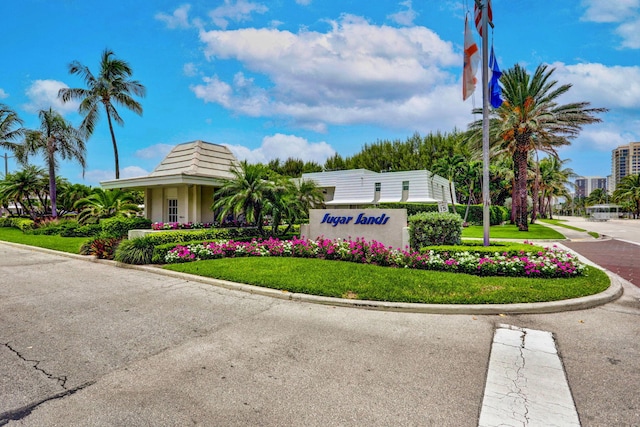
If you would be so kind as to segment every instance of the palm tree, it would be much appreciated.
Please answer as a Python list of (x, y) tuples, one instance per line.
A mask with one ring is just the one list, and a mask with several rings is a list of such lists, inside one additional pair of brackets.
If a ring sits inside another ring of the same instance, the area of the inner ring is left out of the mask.
[(5, 104), (0, 104), (0, 147), (7, 149), (14, 152), (16, 148), (16, 144), (15, 140), (19, 139), (23, 135), (24, 131), (22, 127), (23, 121), (18, 117), (17, 113)]
[[(513, 205), (515, 211), (515, 221), (520, 231), (528, 231), (527, 216), (527, 163), (531, 150), (554, 151), (554, 147), (569, 144), (569, 139), (577, 136), (584, 125), (601, 121), (594, 115), (607, 110), (602, 108), (588, 108), (589, 102), (580, 102), (565, 104), (558, 104), (558, 98), (571, 88), (570, 84), (558, 85), (557, 81), (551, 79), (554, 69), (548, 70), (547, 65), (540, 65), (531, 77), (522, 66), (516, 64), (513, 68), (506, 70), (503, 74), (500, 81), (503, 87), (502, 95), (505, 101), (500, 107), (491, 111), (490, 134), (493, 143), (511, 154), (514, 162), (515, 187)], [(482, 121), (476, 121), (470, 127), (478, 133), (482, 128)]]
[(58, 164), (57, 156), (64, 160), (69, 159), (75, 159), (82, 167), (84, 173), (86, 148), (84, 135), (74, 127), (58, 113), (49, 108), (49, 110), (40, 110), (39, 117), (41, 122), (39, 130), (27, 130), (25, 139), (19, 152), (19, 159), (20, 163), (26, 163), (28, 155), (42, 154), (48, 170), (49, 184), (49, 195), (51, 202), (51, 214), (53, 218), (57, 218), (56, 191), (56, 171)]
[(95, 188), (93, 193), (86, 197), (77, 201), (73, 206), (79, 211), (78, 220), (80, 223), (99, 222), (100, 219), (118, 216), (132, 216), (140, 210), (137, 204), (133, 202), (134, 198), (133, 194), (118, 189), (106, 191), (100, 188)]
[(20, 214), (28, 213), (34, 220), (37, 216), (37, 198), (43, 203), (42, 179), (45, 175), (44, 170), (33, 165), (26, 165), (23, 169), (14, 173), (8, 173), (4, 180), (0, 182), (0, 190), (1, 198), (14, 203)]
[(475, 160), (471, 160), (462, 164), (460, 170), (460, 181), (464, 183), (466, 187), (467, 203), (463, 220), (466, 224), (470, 207), (470, 206), (475, 199), (474, 189), (482, 187), (480, 186), (482, 171), (482, 162)]
[(613, 194), (614, 199), (618, 202), (623, 203), (627, 201), (633, 203), (634, 207), (634, 217), (638, 217), (640, 214), (640, 174), (635, 174), (631, 175), (627, 175), (621, 180)]
[(216, 199), (211, 207), (213, 211), (218, 211), (218, 219), (222, 222), (230, 214), (236, 215), (244, 214), (246, 221), (257, 226), (261, 234), (264, 216), (265, 203), (274, 187), (273, 182), (268, 179), (268, 170), (265, 166), (258, 164), (250, 164), (246, 161), (242, 161), (239, 165), (232, 170), (233, 177), (223, 180), (221, 188), (214, 193)]
[(455, 196), (453, 188), (453, 183), (455, 179), (461, 171), (464, 165), (465, 161), (464, 157), (458, 154), (451, 156), (442, 157), (433, 164), (433, 172), (449, 180), (449, 189), (452, 202), (453, 212), (456, 213), (455, 200)]
[(565, 168), (564, 165), (568, 160), (561, 160), (553, 155), (542, 159), (539, 163), (540, 179), (540, 212), (543, 216), (547, 210), (550, 219), (552, 217), (552, 212), (551, 203), (553, 198), (563, 197), (569, 201), (571, 197), (568, 186), (572, 185), (571, 180), (577, 176), (571, 168)]
[(586, 201), (589, 206), (600, 204), (604, 204), (608, 203), (609, 199), (609, 195), (605, 189), (600, 188), (596, 188), (587, 196)]
[(62, 88), (57, 95), (65, 102), (76, 100), (80, 100), (79, 113), (85, 116), (79, 128), (88, 136), (92, 135), (100, 114), (100, 106), (103, 106), (106, 114), (114, 150), (115, 166), (115, 178), (120, 179), (118, 150), (112, 122), (112, 120), (122, 126), (124, 122), (114, 105), (122, 106), (142, 116), (142, 105), (131, 96), (134, 95), (144, 97), (146, 93), (145, 87), (139, 82), (135, 80), (129, 80), (133, 72), (128, 63), (114, 57), (114, 52), (107, 49), (102, 52), (99, 75), (95, 76), (91, 73), (90, 69), (76, 61), (72, 62), (69, 66), (69, 73), (78, 75), (84, 79), (87, 88)]
[(74, 204), (80, 199), (88, 197), (92, 192), (91, 187), (81, 184), (71, 184), (65, 180), (56, 185), (57, 193), (57, 205), (58, 211), (62, 214), (74, 211)]

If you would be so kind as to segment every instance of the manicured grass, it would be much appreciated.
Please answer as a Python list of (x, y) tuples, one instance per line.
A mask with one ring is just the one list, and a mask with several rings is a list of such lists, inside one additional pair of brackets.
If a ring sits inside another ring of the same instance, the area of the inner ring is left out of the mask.
[(563, 220), (551, 219), (540, 219), (540, 221), (546, 223), (562, 227), (573, 230), (582, 232), (586, 232), (586, 230), (584, 229), (568, 225)]
[(263, 257), (240, 257), (166, 265), (166, 269), (291, 292), (365, 300), (445, 304), (443, 303), (463, 304), (517, 303), (561, 300), (594, 294), (604, 290), (611, 284), (608, 276), (600, 270), (587, 266), (587, 276), (559, 279), (537, 279), (527, 278), (483, 277), (464, 274), (393, 268), (346, 262), (299, 258)]
[(78, 254), (80, 247), (88, 238), (84, 237), (61, 237), (57, 235), (32, 235), (23, 233), (21, 230), (9, 227), (0, 227), (0, 240), (10, 242), (51, 249), (64, 252)]
[[(489, 232), (490, 238), (505, 239), (517, 239), (528, 240), (541, 239), (560, 240), (565, 239), (565, 236), (552, 229), (539, 224), (529, 224), (529, 231), (527, 232), (519, 231), (516, 225), (507, 224), (503, 225), (491, 226)], [(470, 226), (463, 229), (462, 234), (462, 238), (483, 238), (484, 234), (484, 230), (482, 226)]]

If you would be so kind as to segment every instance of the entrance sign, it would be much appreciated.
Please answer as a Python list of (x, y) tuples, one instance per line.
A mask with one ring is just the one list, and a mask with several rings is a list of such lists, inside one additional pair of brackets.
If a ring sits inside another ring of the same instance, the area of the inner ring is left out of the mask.
[(309, 224), (301, 226), (301, 236), (311, 239), (322, 237), (329, 239), (355, 240), (357, 238), (363, 238), (368, 241), (375, 240), (387, 246), (397, 249), (404, 249), (408, 244), (407, 213), (406, 209), (311, 209), (309, 215)]

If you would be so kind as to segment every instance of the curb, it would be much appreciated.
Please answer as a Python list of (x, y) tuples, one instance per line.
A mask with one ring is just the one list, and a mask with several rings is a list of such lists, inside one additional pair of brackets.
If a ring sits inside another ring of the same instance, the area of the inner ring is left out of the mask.
[(217, 279), (208, 278), (184, 273), (171, 271), (146, 265), (132, 265), (109, 260), (97, 259), (93, 256), (73, 254), (15, 243), (2, 241), (2, 243), (34, 251), (113, 266), (120, 268), (138, 270), (194, 282), (198, 282), (236, 291), (285, 300), (334, 306), (383, 311), (430, 314), (490, 315), (503, 314), (541, 314), (580, 310), (593, 308), (615, 300), (623, 295), (623, 279), (619, 276), (594, 264), (580, 255), (582, 260), (605, 271), (612, 281), (610, 287), (598, 294), (566, 300), (534, 303), (499, 304), (430, 304), (356, 300), (295, 293)]

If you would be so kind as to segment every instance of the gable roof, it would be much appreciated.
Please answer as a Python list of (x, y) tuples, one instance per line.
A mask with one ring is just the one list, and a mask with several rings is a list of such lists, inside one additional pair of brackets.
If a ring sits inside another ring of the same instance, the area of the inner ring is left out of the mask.
[(163, 185), (182, 184), (214, 185), (217, 180), (234, 177), (231, 171), (238, 162), (236, 158), (227, 147), (217, 144), (197, 140), (176, 145), (150, 174), (146, 176), (105, 181), (100, 183), (104, 189), (121, 188), (140, 188)]

